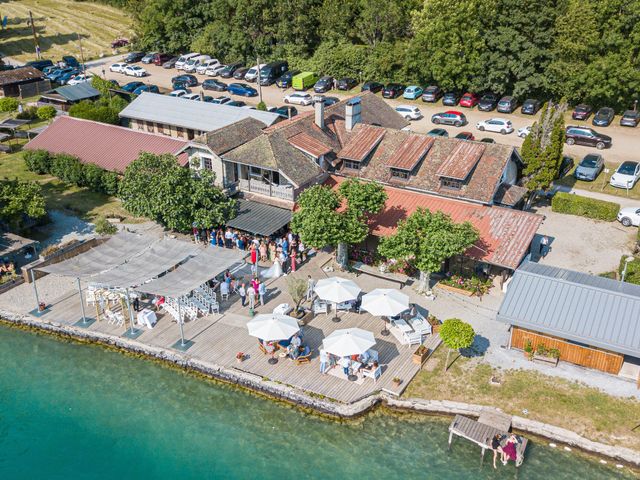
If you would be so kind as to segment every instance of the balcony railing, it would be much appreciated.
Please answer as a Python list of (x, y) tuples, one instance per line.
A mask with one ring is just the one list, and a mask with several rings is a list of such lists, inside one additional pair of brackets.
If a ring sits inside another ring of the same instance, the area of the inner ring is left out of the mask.
[(240, 179), (239, 184), (240, 190), (267, 196), (292, 201), (294, 201), (294, 190), (293, 186), (279, 185), (272, 185), (261, 181), (253, 180)]

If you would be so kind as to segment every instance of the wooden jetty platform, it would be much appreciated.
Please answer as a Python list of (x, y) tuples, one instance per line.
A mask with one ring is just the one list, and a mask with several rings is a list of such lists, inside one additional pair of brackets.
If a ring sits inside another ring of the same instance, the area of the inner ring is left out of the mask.
[[(497, 434), (501, 435), (503, 439), (503, 446), (510, 434), (511, 424), (511, 417), (495, 409), (485, 407), (482, 411), (478, 419), (476, 420), (460, 415), (456, 415), (449, 427), (449, 435), (448, 446), (450, 450), (454, 435), (464, 438), (476, 444), (481, 447), (481, 464), (483, 463), (486, 450), (492, 450), (491, 444), (493, 437)], [(524, 455), (528, 441), (526, 438), (516, 435), (518, 440), (517, 451), (516, 467), (518, 467), (524, 462)]]

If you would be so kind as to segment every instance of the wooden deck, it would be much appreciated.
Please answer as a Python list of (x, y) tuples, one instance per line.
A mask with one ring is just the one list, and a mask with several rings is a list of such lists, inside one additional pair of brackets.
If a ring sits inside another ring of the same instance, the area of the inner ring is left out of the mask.
[[(417, 346), (402, 345), (392, 336), (382, 336), (378, 333), (383, 329), (383, 321), (366, 313), (340, 312), (341, 322), (335, 323), (331, 320), (332, 314), (316, 316), (303, 329), (303, 341), (313, 352), (311, 363), (297, 366), (292, 360), (280, 358), (277, 364), (270, 365), (266, 356), (260, 352), (256, 339), (248, 335), (246, 325), (250, 318), (247, 314), (247, 309), (240, 306), (239, 296), (232, 296), (231, 300), (222, 303), (222, 313), (203, 317), (184, 325), (185, 338), (194, 344), (183, 354), (209, 363), (237, 369), (291, 386), (344, 403), (352, 403), (381, 390), (400, 395), (421, 367), (413, 363), (411, 357)], [(329, 374), (322, 375), (319, 371), (318, 349), (323, 339), (335, 329), (358, 327), (374, 332), (382, 374), (376, 382), (369, 378), (354, 382)], [(136, 341), (168, 349), (180, 338), (178, 326), (169, 315), (158, 314), (159, 320), (154, 329), (145, 329)], [(51, 303), (51, 311), (41, 318), (46, 321), (72, 325), (82, 318), (78, 292), (70, 292)], [(129, 327), (128, 320), (125, 327), (117, 327), (102, 319), (93, 323), (88, 329), (121, 337)], [(269, 313), (276, 305), (288, 300), (286, 293), (274, 287), (269, 294), (271, 298), (265, 307), (257, 307), (256, 313)], [(430, 336), (425, 343), (431, 350), (440, 343), (439, 336)], [(96, 317), (96, 308), (88, 305), (85, 309), (87, 317)], [(238, 352), (244, 352), (248, 357), (241, 364), (235, 359)], [(393, 383), (394, 376), (403, 381), (399, 386)], [(111, 307), (116, 312), (120, 307)]]

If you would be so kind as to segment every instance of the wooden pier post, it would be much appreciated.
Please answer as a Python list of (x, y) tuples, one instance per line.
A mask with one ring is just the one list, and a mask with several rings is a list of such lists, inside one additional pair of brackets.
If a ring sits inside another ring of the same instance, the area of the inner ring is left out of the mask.
[(453, 431), (450, 431), (448, 442), (448, 451), (451, 451), (452, 439), (453, 435)]

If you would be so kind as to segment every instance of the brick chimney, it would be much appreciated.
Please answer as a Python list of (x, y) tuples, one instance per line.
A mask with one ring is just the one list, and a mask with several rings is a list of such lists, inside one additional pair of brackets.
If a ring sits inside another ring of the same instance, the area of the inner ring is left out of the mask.
[(361, 122), (361, 101), (360, 97), (355, 97), (347, 102), (345, 108), (345, 126), (348, 131), (352, 131), (356, 124)]
[(325, 100), (323, 96), (315, 96), (314, 99), (315, 119), (315, 123), (320, 129), (324, 129), (325, 125), (324, 118), (324, 112)]

